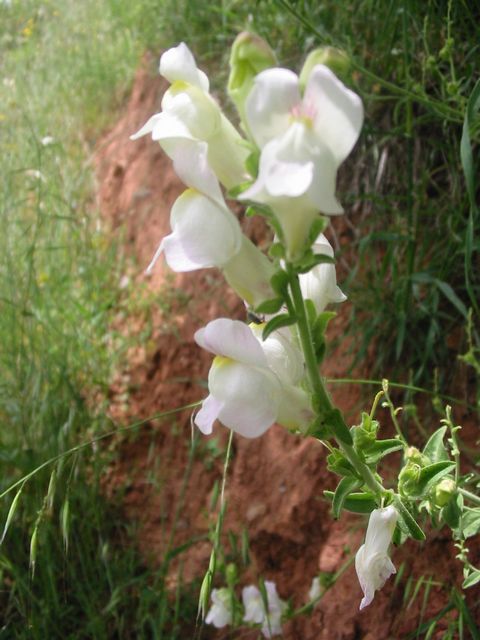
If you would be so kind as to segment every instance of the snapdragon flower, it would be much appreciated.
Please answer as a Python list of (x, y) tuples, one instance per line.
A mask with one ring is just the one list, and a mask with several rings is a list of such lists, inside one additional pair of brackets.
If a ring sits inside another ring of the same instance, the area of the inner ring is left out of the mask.
[(218, 181), (208, 163), (208, 150), (207, 143), (185, 140), (178, 144), (172, 154), (174, 168), (177, 174), (189, 188), (175, 201), (170, 214), (172, 233), (163, 238), (146, 272), (151, 271), (162, 252), (170, 268), (177, 272), (191, 271), (203, 268), (216, 267), (221, 268), (227, 281), (249, 305), (255, 306), (274, 295), (270, 285), (270, 280), (274, 272), (274, 267), (265, 255), (243, 234), (237, 219), (227, 206), (223, 197)]
[(314, 417), (309, 396), (298, 384), (303, 374), (303, 366), (299, 352), (288, 341), (285, 335), (272, 335), (263, 343), (257, 327), (248, 326), (240, 321), (221, 318), (211, 322), (205, 327), (197, 331), (194, 336), (196, 343), (216, 355), (209, 372), (208, 385), (210, 394), (203, 402), (202, 407), (195, 418), (195, 423), (204, 434), (211, 434), (214, 420), (218, 419), (226, 426), (247, 438), (260, 437), (275, 421), (290, 429), (307, 429)]
[(391, 575), (396, 573), (396, 569), (388, 555), (388, 549), (392, 539), (398, 517), (398, 511), (391, 505), (385, 508), (376, 509), (371, 512), (366, 534), (365, 542), (356, 553), (355, 566), (357, 574), (364, 596), (360, 605), (360, 610), (367, 606), (372, 602), (375, 592), (383, 587), (386, 581)]
[[(314, 304), (318, 314), (324, 311), (327, 305), (331, 303), (340, 303), (348, 299), (337, 285), (335, 265), (331, 263), (320, 263), (314, 267), (311, 271), (299, 275), (299, 280), (302, 293), (304, 299), (311, 299)], [(312, 250), (316, 254), (324, 255), (333, 258), (334, 252), (332, 247), (326, 237), (321, 233), (312, 246)]]
[(343, 210), (335, 196), (336, 170), (349, 154), (358, 138), (363, 120), (363, 106), (360, 98), (340, 81), (329, 68), (323, 65), (316, 65), (311, 72), (302, 97), (298, 75), (289, 70), (282, 68), (273, 68), (260, 72), (245, 103), (246, 120), (253, 139), (261, 151), (258, 177), (252, 185), (240, 195), (240, 199), (262, 203), (270, 206), (278, 219), (282, 228), (286, 245), (290, 256), (297, 254), (302, 248), (312, 223), (319, 212), (329, 215), (341, 214)]
[(233, 619), (232, 610), (231, 595), (228, 589), (223, 588), (221, 589), (213, 589), (211, 593), (211, 598), (212, 604), (205, 618), (206, 624), (211, 624), (217, 628), (222, 628), (231, 624)]
[(277, 592), (275, 583), (270, 581), (265, 581), (265, 587), (268, 605), (266, 610), (262, 596), (259, 590), (256, 586), (248, 586), (243, 588), (242, 593), (242, 598), (245, 610), (244, 622), (248, 622), (256, 624), (261, 624), (261, 631), (265, 638), (271, 638), (282, 633), (281, 622), (281, 617), (287, 606), (285, 602), (280, 599)]
[(165, 93), (161, 103), (162, 111), (152, 116), (130, 139), (134, 140), (146, 134), (151, 134), (153, 140), (158, 141), (166, 153), (172, 158), (179, 143), (189, 140), (206, 142), (208, 146), (208, 161), (221, 183), (230, 189), (246, 179), (245, 161), (249, 154), (249, 149), (240, 135), (222, 112), (218, 105), (209, 93), (209, 80), (205, 73), (197, 68), (194, 57), (185, 43), (181, 43), (176, 47), (171, 48), (161, 56), (159, 71), (172, 85)]

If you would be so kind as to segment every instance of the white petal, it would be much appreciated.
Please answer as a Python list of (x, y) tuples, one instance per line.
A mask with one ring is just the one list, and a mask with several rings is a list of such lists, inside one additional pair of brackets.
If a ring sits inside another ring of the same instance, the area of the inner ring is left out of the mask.
[(209, 89), (209, 82), (207, 76), (197, 68), (194, 57), (186, 44), (182, 42), (177, 46), (166, 51), (160, 58), (159, 72), (163, 76), (171, 83), (178, 81), (182, 81), (197, 86), (207, 92)]
[(359, 96), (345, 86), (333, 73), (329, 68), (323, 65), (317, 65), (309, 76), (303, 103), (308, 109), (311, 104), (316, 112), (314, 128), (316, 134), (332, 152), (336, 160), (337, 166), (346, 158), (357, 141), (363, 122), (364, 115), (362, 102)]
[(241, 321), (224, 318), (219, 318), (208, 323), (205, 327), (200, 329), (195, 333), (194, 338), (198, 345), (216, 355), (223, 356), (242, 363), (259, 367), (267, 367), (267, 362), (262, 349), (249, 327)]
[(175, 202), (171, 211), (171, 224), (173, 233), (163, 239), (162, 246), (168, 265), (174, 271), (181, 272), (216, 266), (220, 267), (231, 259), (239, 249), (241, 242), (241, 231), (237, 220), (229, 210), (221, 208), (214, 202), (199, 192), (189, 189), (182, 194)]
[(398, 513), (393, 506), (381, 509), (375, 509), (370, 515), (365, 542), (356, 553), (355, 566), (360, 585), (364, 593), (364, 597), (361, 602), (360, 609), (362, 609), (370, 604), (374, 597), (375, 591), (383, 587), (386, 581), (396, 570), (388, 555), (388, 548), (390, 544), (398, 517)]
[(224, 276), (231, 287), (245, 300), (247, 304), (254, 307), (266, 300), (274, 297), (274, 293), (270, 285), (270, 281), (275, 272), (275, 268), (269, 259), (244, 235), (242, 235), (242, 242), (239, 250), (228, 263), (224, 265), (223, 270)]
[(224, 404), (211, 395), (209, 395), (203, 402), (200, 411), (196, 414), (194, 422), (200, 430), (200, 431), (206, 435), (211, 435), (213, 428), (213, 424), (218, 417)]
[[(172, 88), (166, 92), (162, 101), (162, 113), (175, 118), (186, 127), (189, 133), (193, 138), (206, 141), (220, 129), (221, 125), (221, 112), (218, 106), (209, 95), (204, 93), (196, 87), (192, 86), (182, 87), (176, 91)], [(168, 134), (168, 128), (164, 127), (162, 131), (162, 137), (166, 138), (171, 137), (178, 137)]]
[(226, 206), (218, 181), (210, 167), (207, 160), (207, 155), (208, 147), (207, 143), (194, 140), (181, 140), (175, 147), (172, 152), (172, 157), (175, 171), (180, 178), (187, 186), (196, 190), (206, 195), (220, 205), (226, 208)]
[(160, 113), (152, 116), (136, 133), (130, 136), (130, 140), (135, 140), (143, 136), (153, 132), (156, 125), (161, 118), (162, 114)]
[(260, 624), (263, 620), (265, 615), (262, 597), (258, 588), (252, 585), (242, 588), (242, 598), (245, 611), (245, 615), (243, 619), (246, 622), (250, 622), (256, 624)]
[(311, 397), (301, 387), (290, 385), (283, 385), (278, 412), (277, 423), (287, 428), (299, 430), (305, 433), (315, 418), (311, 403)]
[(292, 71), (281, 68), (272, 68), (264, 71), (257, 75), (252, 89), (246, 101), (246, 117), (249, 128), (257, 145), (261, 148), (270, 140), (276, 136), (283, 133), (288, 127), (290, 118), (290, 112), (301, 100), (297, 76)]
[(303, 354), (298, 345), (293, 342), (293, 337), (289, 329), (278, 330), (271, 333), (266, 340), (262, 340), (263, 324), (259, 325), (251, 324), (250, 327), (260, 344), (266, 356), (270, 369), (275, 373), (282, 383), (290, 385), (295, 385), (304, 377), (305, 370)]
[(212, 395), (224, 404), (217, 418), (226, 426), (243, 436), (249, 438), (260, 437), (276, 420), (281, 393), (280, 385), (274, 375), (265, 369), (261, 369), (229, 360), (216, 358), (210, 370), (209, 377), (209, 389)]

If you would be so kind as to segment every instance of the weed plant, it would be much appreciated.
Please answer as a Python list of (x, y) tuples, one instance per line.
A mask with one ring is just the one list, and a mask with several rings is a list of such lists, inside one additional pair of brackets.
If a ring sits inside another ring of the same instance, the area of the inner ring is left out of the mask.
[[(89, 160), (93, 144), (124, 99), (142, 53), (183, 39), (215, 69), (226, 68), (222, 61), (235, 34), (247, 27), (269, 40), (284, 63), (295, 67), (312, 47), (329, 44), (345, 49), (353, 61), (353, 78), (366, 103), (368, 119), (358, 153), (355, 183), (341, 186), (344, 194), (365, 204), (352, 214), (352, 242), (360, 260), (351, 266), (349, 292), (355, 311), (351, 322), (360, 359), (375, 339), (376, 370), (384, 374), (387, 366), (401, 362), (401, 376), (429, 385), (435, 368), (447, 379), (458, 350), (469, 348), (471, 370), (478, 375), (478, 243), (478, 210), (475, 203), (475, 165), (471, 169), (469, 194), (460, 157), (462, 128), (476, 78), (475, 61), (478, 56), (478, 22), (469, 2), (429, 1), (425, 3), (354, 1), (348, 3), (270, 0), (259, 2), (190, 2), (186, 0), (145, 0), (141, 3), (116, 0), (15, 1), (0, 3), (0, 219), (0, 354), (1, 490), (53, 457), (112, 428), (105, 416), (105, 392), (122, 340), (111, 331), (111, 313), (122, 304), (119, 284), (122, 263), (117, 248), (107, 241), (92, 204), (93, 182)], [(102, 448), (91, 448), (45, 469), (24, 485), (13, 510), (5, 498), (0, 505), (2, 522), (12, 515), (0, 552), (2, 626), (0, 638), (181, 638), (182, 621), (195, 619), (197, 586), (182, 587), (173, 598), (166, 593), (163, 573), (146, 569), (131, 541), (133, 532), (121, 524), (115, 504), (106, 503), (99, 488), (107, 454)], [(468, 128), (474, 152), (479, 138), (478, 123), (471, 117)], [(469, 345), (463, 339), (470, 308)], [(217, 89), (226, 79), (216, 74)]]

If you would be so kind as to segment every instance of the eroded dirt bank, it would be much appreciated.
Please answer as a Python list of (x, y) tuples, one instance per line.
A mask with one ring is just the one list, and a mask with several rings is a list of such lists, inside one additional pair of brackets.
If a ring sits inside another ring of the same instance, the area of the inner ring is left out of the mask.
[[(325, 470), (325, 455), (319, 443), (294, 437), (275, 426), (262, 438), (251, 441), (236, 437), (227, 488), (228, 510), (224, 529), (240, 533), (247, 528), (252, 562), (244, 580), (254, 582), (259, 574), (276, 582), (281, 596), (302, 604), (313, 578), (319, 571), (336, 572), (360, 543), (366, 523), (362, 519), (344, 514), (339, 522), (333, 521), (322, 490), (335, 487), (335, 479)], [(146, 417), (203, 398), (211, 357), (193, 343), (193, 331), (218, 316), (244, 318), (244, 307), (214, 269), (182, 275), (170, 275), (160, 260), (154, 275), (148, 280), (148, 295), (152, 295), (148, 314), (125, 319), (131, 331), (145, 332), (145, 345), (130, 351), (129, 363), (112, 388), (112, 416), (123, 423)], [(125, 518), (140, 521), (138, 543), (149, 562), (160, 563), (177, 507), (180, 503), (175, 545), (207, 534), (212, 518), (209, 506), (214, 485), (221, 477), (222, 457), (216, 454), (226, 440), (226, 430), (218, 425), (213, 439), (201, 440), (202, 454), (194, 458), (188, 483), (183, 487), (191, 435), (190, 410), (146, 426), (139, 436), (123, 442), (111, 473), (110, 490), (124, 486)], [(98, 182), (98, 204), (114, 233), (122, 233), (130, 253), (136, 258), (138, 270), (129, 274), (138, 283), (146, 282), (143, 273), (162, 236), (169, 232), (169, 212), (173, 202), (183, 189), (162, 150), (147, 137), (132, 143), (128, 136), (158, 110), (165, 85), (154, 73), (154, 64), (147, 64), (138, 73), (123, 115), (98, 145), (95, 162)], [(286, 625), (284, 637), (290, 640), (325, 640), (362, 638), (372, 640), (403, 638), (419, 624), (422, 597), (416, 598), (408, 610), (403, 600), (407, 581), (433, 574), (434, 579), (424, 620), (438, 613), (446, 603), (450, 586), (462, 576), (446, 532), (435, 533), (427, 545), (409, 544), (393, 554), (398, 568), (405, 559), (408, 565), (397, 587), (392, 579), (367, 610), (358, 613), (361, 591), (351, 565), (309, 617), (299, 618)], [(187, 580), (203, 574), (207, 567), (211, 545), (201, 539), (183, 554), (183, 577)], [(334, 393), (337, 404), (356, 420), (358, 388), (337, 386)], [(343, 377), (348, 357), (339, 350), (329, 356), (324, 369), (325, 375)], [(242, 220), (245, 230), (260, 243), (268, 240), (261, 221)], [(233, 637), (225, 632), (205, 631), (205, 637)], [(434, 638), (442, 638), (447, 623), (440, 622)], [(348, 241), (348, 228), (338, 229), (338, 239)], [(338, 334), (342, 333), (342, 318), (336, 324)], [(258, 635), (242, 633), (243, 639)], [(174, 572), (169, 579), (175, 584)]]

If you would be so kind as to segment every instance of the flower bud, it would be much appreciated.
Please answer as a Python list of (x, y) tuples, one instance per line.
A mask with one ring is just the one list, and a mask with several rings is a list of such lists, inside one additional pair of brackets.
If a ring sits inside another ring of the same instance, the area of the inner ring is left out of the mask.
[(299, 78), (300, 87), (302, 91), (304, 90), (309, 78), (311, 72), (316, 65), (326, 65), (333, 73), (341, 78), (345, 78), (349, 71), (351, 64), (348, 55), (343, 51), (333, 47), (327, 46), (313, 50), (307, 57), (301, 71)]
[(239, 34), (235, 40), (232, 46), (230, 58), (230, 71), (227, 89), (229, 95), (236, 106), (240, 115), (242, 121), (245, 125), (244, 110), (244, 106), (245, 100), (253, 84), (254, 77), (263, 70), (276, 65), (277, 63), (275, 55), (268, 43), (257, 35), (245, 31)]
[(433, 500), (436, 506), (441, 507), (445, 506), (449, 501), (451, 497), (455, 494), (457, 489), (455, 481), (451, 477), (446, 477), (441, 480), (436, 486), (434, 490), (433, 496)]

